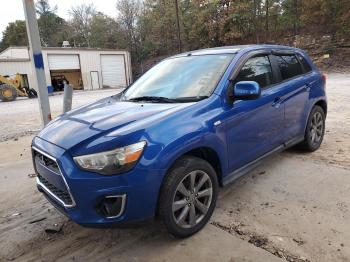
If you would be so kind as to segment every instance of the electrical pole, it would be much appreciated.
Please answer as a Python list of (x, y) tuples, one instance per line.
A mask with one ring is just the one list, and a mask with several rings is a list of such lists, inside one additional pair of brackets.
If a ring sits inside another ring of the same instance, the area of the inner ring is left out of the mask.
[(180, 53), (182, 52), (182, 48), (181, 35), (180, 26), (179, 15), (179, 11), (178, 0), (175, 0), (176, 15), (177, 25), (177, 30), (178, 44), (178, 48)]
[(32, 66), (34, 65), (35, 69), (34, 76), (37, 80), (39, 109), (41, 117), (43, 128), (51, 119), (51, 114), (49, 100), (48, 95), (48, 91), (46, 83), (46, 79), (44, 70), (44, 66), (41, 48), (40, 38), (36, 16), (35, 8), (34, 4), (34, 0), (23, 0), (27, 32), (29, 43), (29, 48)]

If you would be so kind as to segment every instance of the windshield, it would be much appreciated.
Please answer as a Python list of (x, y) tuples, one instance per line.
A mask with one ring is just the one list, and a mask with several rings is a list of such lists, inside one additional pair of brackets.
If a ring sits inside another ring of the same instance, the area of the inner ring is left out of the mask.
[(123, 93), (123, 100), (132, 100), (136, 101), (147, 100), (155, 101), (158, 97), (163, 99), (159, 102), (169, 101), (197, 101), (210, 96), (214, 90), (218, 82), (227, 68), (234, 55), (232, 54), (220, 54), (216, 55), (206, 55), (179, 57), (165, 60), (148, 71), (129, 88)]

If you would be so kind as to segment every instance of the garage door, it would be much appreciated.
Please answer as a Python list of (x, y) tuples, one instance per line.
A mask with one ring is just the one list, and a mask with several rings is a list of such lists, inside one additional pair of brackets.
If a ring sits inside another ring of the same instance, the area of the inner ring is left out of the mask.
[(101, 55), (101, 59), (102, 75), (103, 86), (114, 87), (125, 87), (126, 85), (126, 78), (125, 71), (124, 56), (122, 55)]
[(69, 70), (80, 69), (79, 55), (48, 55), (48, 59), (49, 67), (50, 70)]

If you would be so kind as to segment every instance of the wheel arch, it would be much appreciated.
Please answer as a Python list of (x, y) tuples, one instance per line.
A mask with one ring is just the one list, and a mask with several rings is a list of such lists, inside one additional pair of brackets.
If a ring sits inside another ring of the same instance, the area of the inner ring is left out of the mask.
[[(219, 186), (223, 186), (222, 179), (222, 174), (223, 170), (222, 164), (222, 160), (220, 160), (219, 154), (212, 148), (208, 146), (201, 146), (190, 149), (186, 150), (188, 151), (183, 152), (176, 157), (169, 166), (167, 170), (165, 175), (163, 176), (162, 181), (160, 187), (160, 191), (168, 174), (168, 171), (171, 170), (179, 159), (185, 156), (190, 156), (197, 157), (206, 161), (213, 167), (216, 173), (218, 180)], [(159, 207), (160, 193), (158, 196), (155, 214), (157, 217), (159, 214)]]
[(213, 149), (209, 147), (205, 146), (201, 147), (195, 148), (187, 152), (180, 156), (181, 157), (188, 155), (188, 156), (192, 156), (197, 157), (206, 161), (213, 167), (216, 173), (218, 180), (219, 184), (222, 185), (222, 168), (220, 159), (218, 153)]
[(304, 135), (306, 130), (308, 121), (311, 113), (314, 107), (316, 106), (320, 106), (323, 110), (325, 114), (326, 118), (327, 116), (327, 112), (328, 108), (327, 101), (324, 98), (320, 99), (311, 104), (312, 106), (311, 105), (307, 114), (307, 116), (304, 123)]
[(323, 110), (325, 114), (325, 116), (327, 116), (328, 106), (326, 101), (322, 99), (320, 100), (318, 100), (314, 105), (312, 108), (316, 106), (320, 106)]
[[(183, 151), (176, 153), (169, 163), (166, 169), (166, 173), (175, 165), (176, 161), (182, 157), (187, 156), (193, 156), (204, 160), (208, 162), (214, 169), (216, 173), (218, 179), (219, 185), (222, 185), (222, 178), (224, 170), (222, 169), (224, 168), (223, 164), (224, 160), (220, 158), (220, 154), (213, 148), (210, 146), (206, 145), (202, 145), (200, 146), (192, 147), (188, 148)], [(162, 180), (162, 184), (165, 179), (166, 175), (165, 175)]]

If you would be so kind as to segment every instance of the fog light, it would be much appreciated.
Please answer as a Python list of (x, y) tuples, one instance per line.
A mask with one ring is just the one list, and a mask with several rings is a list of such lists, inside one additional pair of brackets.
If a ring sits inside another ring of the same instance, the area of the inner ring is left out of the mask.
[(124, 211), (126, 198), (126, 194), (122, 194), (124, 195), (119, 195), (107, 196), (101, 200), (100, 204), (99, 205), (99, 211), (107, 218), (116, 218), (122, 215), (123, 211)]

